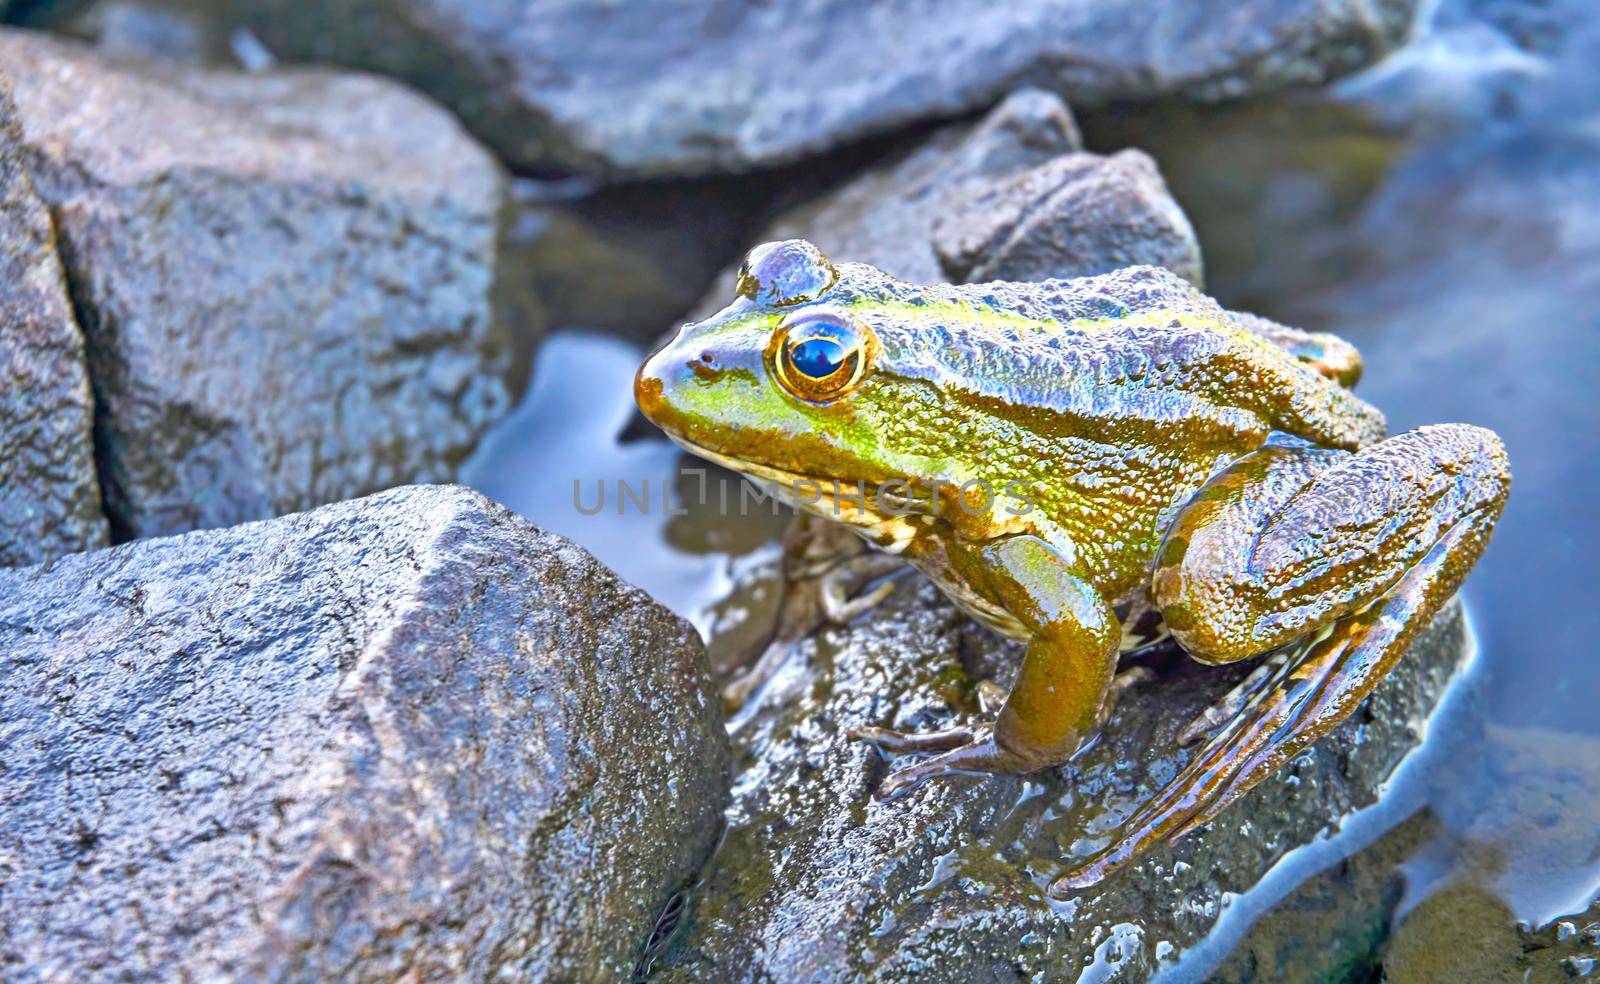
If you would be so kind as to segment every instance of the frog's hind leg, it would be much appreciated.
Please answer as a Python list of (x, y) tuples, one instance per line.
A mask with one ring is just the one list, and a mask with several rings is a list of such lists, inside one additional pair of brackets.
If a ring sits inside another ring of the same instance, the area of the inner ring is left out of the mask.
[(1181, 730), (1176, 740), (1179, 745), (1186, 746), (1214, 733), (1237, 718), (1239, 714), (1259, 694), (1268, 687), (1279, 684), (1288, 670), (1299, 662), (1317, 639), (1307, 638), (1275, 650), (1265, 656), (1249, 675), (1231, 690), (1216, 704), (1209, 707)]
[(1243, 460), (1208, 486), (1181, 514), (1163, 548), (1152, 584), (1178, 641), (1204, 662), (1227, 662), (1283, 645), (1297, 636), (1312, 639), (1303, 656), (1262, 681), (1233, 720), (1197, 751), (1181, 773), (1119, 828), (1109, 845), (1055, 884), (1062, 893), (1093, 884), (1149, 849), (1203, 824), (1343, 720), (1372, 690), (1451, 596), (1481, 554), (1505, 501), (1511, 478), (1503, 447), (1492, 432), (1460, 425), (1445, 425), (1409, 432), (1354, 454), (1272, 445)]

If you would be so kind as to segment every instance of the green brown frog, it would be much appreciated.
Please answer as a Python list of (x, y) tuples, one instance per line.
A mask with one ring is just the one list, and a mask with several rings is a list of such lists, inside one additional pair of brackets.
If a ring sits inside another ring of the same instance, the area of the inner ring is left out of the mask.
[(1425, 427), (1386, 439), (1382, 414), (1350, 392), (1361, 362), (1348, 343), (1230, 312), (1165, 270), (1137, 267), (1083, 280), (924, 286), (900, 282), (867, 265), (831, 262), (809, 242), (794, 240), (760, 245), (744, 261), (734, 302), (711, 318), (685, 327), (639, 370), (635, 397), (644, 414), (690, 451), (740, 472), (813, 513), (835, 519), (922, 571), (978, 620), (1027, 644), (1019, 673), (993, 724), (914, 735), (864, 727), (850, 733), (890, 753), (937, 753), (888, 776), (879, 793), (892, 796), (936, 775), (1034, 771), (1063, 763), (1096, 728), (1111, 694), (1128, 612), (1157, 613), (1165, 630), (1196, 660), (1217, 665), (1278, 652), (1277, 670), (1256, 674), (1178, 778), (1131, 817), (1107, 847), (1055, 884), (1058, 893), (1091, 884), (1147, 849), (1203, 823), (1341, 721), (1369, 693), (1460, 584), (1483, 550), (1509, 493), (1510, 471), (1503, 445), (1493, 432), (1460, 423)]

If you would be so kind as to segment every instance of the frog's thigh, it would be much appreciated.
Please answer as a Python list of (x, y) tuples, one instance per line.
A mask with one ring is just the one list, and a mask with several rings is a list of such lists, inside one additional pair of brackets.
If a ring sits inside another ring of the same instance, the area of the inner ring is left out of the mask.
[(1465, 519), (1482, 528), (1462, 563), (1471, 567), (1504, 503), (1511, 477), (1503, 446), (1492, 432), (1465, 425), (1436, 425), (1399, 435), (1356, 453), (1294, 446), (1269, 446), (1242, 460), (1207, 486), (1181, 513), (1167, 534), (1152, 577), (1151, 593), (1173, 635), (1197, 660), (1222, 664), (1261, 653), (1327, 626), (1385, 596), (1458, 523)]

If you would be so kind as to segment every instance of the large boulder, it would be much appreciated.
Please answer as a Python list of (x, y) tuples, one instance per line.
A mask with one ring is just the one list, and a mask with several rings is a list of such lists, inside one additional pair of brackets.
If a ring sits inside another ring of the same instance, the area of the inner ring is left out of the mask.
[[(930, 782), (899, 800), (877, 801), (872, 794), (888, 768), (873, 751), (843, 736), (850, 726), (879, 725), (920, 730), (983, 719), (972, 681), (1013, 674), (1019, 653), (967, 619), (926, 581), (907, 578), (871, 616), (798, 645), (731, 725), (742, 771), (735, 779), (729, 834), (687, 905), (678, 933), (660, 943), (653, 957), (661, 981), (781, 980), (785, 981), (1073, 979), (1093, 963), (1097, 980), (1141, 980), (1212, 930), (1231, 895), (1249, 890), (1287, 852), (1316, 838), (1348, 813), (1374, 801), (1469, 649), (1459, 606), (1447, 608), (1354, 717), (1210, 823), (1064, 902), (1048, 899), (1044, 887), (1104, 843), (1113, 824), (1171, 779), (1188, 755), (1176, 742), (1178, 731), (1249, 673), (1252, 666), (1204, 667), (1170, 651), (1151, 661), (1158, 678), (1124, 693), (1098, 739), (1067, 766), (1031, 777), (991, 776)], [(1350, 905), (1381, 905), (1357, 896)]]
[(635, 175), (745, 170), (791, 160), (920, 120), (951, 116), (983, 106), (1022, 83), (1048, 84), (1075, 102), (1184, 96), (1215, 99), (1325, 80), (1375, 60), (1406, 35), (1415, 0), (1165, 0), (1131, 5), (1117, 0), (1048, 0), (1025, 4), (974, 4), (960, 0), (810, 0), (769, 4), (732, 4), (716, 0), (646, 0), (608, 5), (576, 0), (482, 4), (464, 0), (235, 0), (268, 47), (285, 55), (363, 67), (405, 78), (454, 107), (470, 127), (517, 167)]
[(0, 31), (0, 72), (12, 76), (26, 153), (36, 191), (51, 211), (87, 345), (106, 511), (119, 538), (159, 535), (262, 518), (411, 481), (448, 479), (508, 401), (504, 373), (508, 357), (491, 314), (495, 238), (504, 185), (497, 165), (445, 112), (399, 86), (372, 78), (312, 72), (254, 74), (204, 73), (153, 64), (104, 60), (87, 48), (25, 32)]
[(94, 463), (92, 433), (94, 404), (85, 367), (83, 339), (72, 310), (48, 212), (36, 196), (26, 169), (10, 88), (0, 76), (0, 257), (0, 442), (0, 567), (36, 563), (61, 554), (105, 545), (108, 533), (102, 510)]
[(130, 544), (0, 574), (0, 647), (7, 659), (0, 701), (0, 874), (0, 964), (11, 979), (262, 980), (627, 979), (666, 902), (693, 874), (717, 838), (726, 791), (727, 748), (719, 702), (708, 688), (704, 652), (693, 630), (573, 546), (462, 487), (408, 487), (275, 520)]

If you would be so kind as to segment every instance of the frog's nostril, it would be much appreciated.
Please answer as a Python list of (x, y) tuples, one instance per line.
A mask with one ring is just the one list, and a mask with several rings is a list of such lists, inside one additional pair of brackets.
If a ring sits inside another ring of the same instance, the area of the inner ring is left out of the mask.
[(710, 381), (717, 379), (722, 375), (722, 370), (715, 356), (709, 351), (703, 351), (698, 358), (689, 362), (689, 369), (700, 379)]

